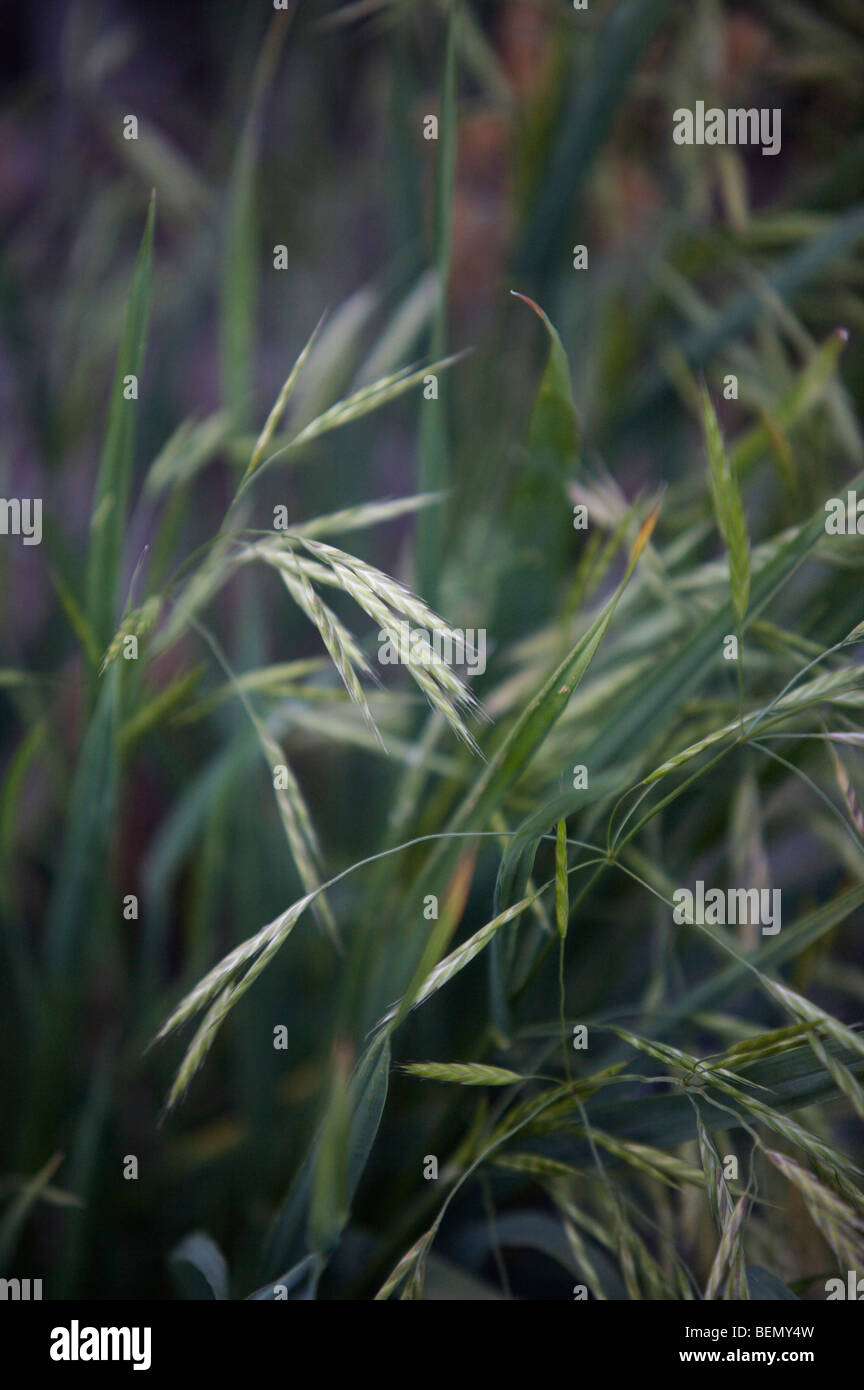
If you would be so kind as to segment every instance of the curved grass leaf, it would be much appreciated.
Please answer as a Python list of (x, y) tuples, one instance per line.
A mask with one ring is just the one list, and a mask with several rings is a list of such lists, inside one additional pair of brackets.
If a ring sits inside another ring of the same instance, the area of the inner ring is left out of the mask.
[[(457, 145), (457, 54), (461, 4), (456, 0), (448, 0), (447, 27), (439, 125), (438, 157), (435, 181), (434, 240), (437, 298), (430, 337), (429, 353), (435, 359), (444, 358), (447, 346), (447, 305), (452, 249), (452, 227)], [(442, 383), (437, 402), (423, 402), (420, 416), (418, 470), (420, 492), (430, 492), (449, 487), (450, 475), (446, 383)], [(442, 518), (437, 513), (427, 513), (420, 517), (418, 528), (418, 576), (421, 589), (434, 602), (444, 533)]]
[[(227, 1263), (223, 1254), (216, 1242), (205, 1232), (197, 1231), (189, 1234), (174, 1246), (169, 1257), (173, 1265), (190, 1265), (204, 1281), (209, 1293), (209, 1297), (215, 1300), (227, 1300), (229, 1296), (229, 1280)], [(188, 1297), (195, 1297), (199, 1295), (190, 1293)]]
[(563, 472), (571, 469), (579, 455), (580, 434), (577, 414), (573, 400), (568, 359), (556, 329), (544, 311), (529, 297), (512, 290), (511, 294), (523, 301), (541, 318), (549, 337), (549, 353), (532, 412), (529, 430), (529, 450), (543, 458), (552, 458)]

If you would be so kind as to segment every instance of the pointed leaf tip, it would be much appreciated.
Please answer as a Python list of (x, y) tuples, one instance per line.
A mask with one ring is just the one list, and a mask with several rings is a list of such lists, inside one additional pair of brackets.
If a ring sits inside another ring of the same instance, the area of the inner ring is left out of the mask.
[(635, 564), (649, 541), (653, 533), (662, 508), (663, 497), (659, 496), (641, 525), (631, 552), (630, 563)]

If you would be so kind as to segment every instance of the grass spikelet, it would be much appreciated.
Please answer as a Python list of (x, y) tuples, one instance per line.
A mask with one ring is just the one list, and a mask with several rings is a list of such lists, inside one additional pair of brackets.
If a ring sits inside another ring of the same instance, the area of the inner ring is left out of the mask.
[[(304, 586), (298, 576), (302, 574), (309, 579), (309, 573), (301, 558), (291, 553), (263, 548), (256, 552), (276, 569), (292, 598), (311, 620), (311, 611), (307, 607), (308, 597)], [(355, 638), (329, 606), (318, 595), (317, 599), (327, 621), (338, 638), (339, 643), (349, 663), (371, 678), (373, 673), (366, 657)]]
[[(316, 833), (302, 791), (283, 751), (255, 711), (246, 692), (234, 673), (213, 635), (195, 621), (195, 626), (208, 643), (222, 666), (254, 729), (267, 766), (283, 829), (303, 886), (309, 893), (316, 893), (321, 886), (318, 870), (321, 864), (321, 854)], [(326, 898), (319, 893), (313, 900), (313, 911), (338, 943), (338, 932)], [(276, 779), (277, 767), (279, 771), (279, 784)]]
[(806, 1153), (814, 1160), (852, 1175), (859, 1171), (853, 1163), (832, 1146), (823, 1141), (789, 1116), (744, 1092), (738, 1087), (732, 1087), (714, 1075), (711, 1082), (717, 1089), (732, 1097), (751, 1121), (761, 1123)]
[[(318, 840), (306, 802), (296, 777), (278, 743), (256, 717), (254, 723), (268, 764), (280, 818), (303, 886), (310, 894), (321, 888), (319, 870), (322, 860)], [(313, 901), (313, 910), (324, 922), (334, 939), (338, 940), (335, 922), (324, 894), (319, 894)], [(272, 774), (278, 765), (283, 785), (277, 785)]]
[(232, 988), (229, 984), (221, 991), (201, 1022), (188, 1047), (181, 1064), (176, 1074), (164, 1107), (164, 1114), (168, 1113), (184, 1093), (202, 1064), (213, 1043), (220, 1024), (230, 1006)]
[(314, 896), (311, 892), (293, 904), (254, 935), (232, 950), (212, 969), (199, 982), (183, 999), (157, 1033), (154, 1041), (160, 1041), (178, 1028), (204, 1006), (210, 998), (247, 963), (264, 950), (274, 941), (282, 943)]
[(864, 1221), (844, 1200), (825, 1186), (808, 1170), (802, 1167), (787, 1155), (765, 1148), (765, 1156), (801, 1194), (811, 1218), (840, 1263), (841, 1268), (860, 1269), (864, 1263)]
[(346, 570), (362, 581), (367, 589), (395, 613), (402, 614), (417, 626), (438, 631), (447, 636), (455, 635), (453, 629), (419, 597), (405, 586), (382, 571), (360, 560), (355, 556), (323, 542), (306, 539), (303, 543), (309, 552), (336, 572)]
[(166, 490), (174, 490), (191, 482), (200, 469), (212, 459), (230, 436), (231, 420), (228, 411), (218, 411), (201, 420), (188, 420), (183, 422), (168, 439), (151, 465), (144, 482), (144, 494), (154, 499)]
[(290, 536), (315, 539), (323, 535), (345, 533), (372, 527), (402, 516), (411, 514), (442, 503), (446, 496), (446, 492), (441, 491), (360, 505), (324, 515), (292, 528)]
[(153, 628), (158, 620), (163, 602), (160, 597), (154, 596), (125, 616), (106, 650), (99, 669), (100, 678), (107, 669), (123, 652), (125, 643), (129, 637), (140, 638)]
[[(711, 1214), (718, 1232), (722, 1236), (732, 1218), (734, 1209), (733, 1196), (725, 1178), (719, 1156), (697, 1108), (696, 1116), (698, 1145)], [(745, 1299), (749, 1297), (743, 1253), (739, 1246), (733, 1257), (729, 1275), (729, 1284), (734, 1298)]]
[(259, 460), (256, 465), (256, 474), (290, 451), (297, 449), (333, 430), (352, 422), (396, 399), (423, 382), (425, 376), (446, 370), (465, 354), (457, 353), (416, 370), (407, 367), (390, 374), (342, 399), (304, 426), (297, 434), (268, 457)]
[(851, 1071), (831, 1054), (815, 1031), (810, 1031), (808, 1041), (814, 1054), (834, 1081), (841, 1093), (845, 1095), (860, 1118), (864, 1119), (864, 1091)]
[[(533, 901), (534, 894), (506, 909), (453, 951), (432, 970), (421, 984), (411, 1005), (412, 1009), (417, 1008), (447, 983), (484, 949), (503, 926), (517, 918)], [(400, 1006), (396, 1005), (380, 1020), (379, 1027), (384, 1026), (397, 1016)]]
[[(733, 1269), (737, 1266), (743, 1266), (744, 1260), (742, 1242), (742, 1233), (749, 1207), (750, 1199), (745, 1193), (737, 1202), (725, 1221), (720, 1241), (709, 1275), (704, 1296), (706, 1301), (714, 1300), (721, 1296), (721, 1291), (728, 1287)], [(740, 1290), (737, 1294), (729, 1290), (723, 1297), (741, 1297)]]
[(857, 831), (860, 838), (864, 841), (864, 813), (858, 800), (852, 780), (843, 762), (833, 744), (830, 740), (827, 744), (837, 783), (853, 824)]
[[(482, 717), (483, 712), (472, 692), (445, 660), (440, 658), (423, 633), (430, 629), (446, 642), (463, 645), (462, 637), (410, 591), (384, 573), (331, 546), (300, 536), (314, 560), (295, 553), (291, 547), (295, 537), (291, 534), (278, 543), (269, 541), (247, 548), (247, 559), (259, 558), (278, 569), (293, 598), (318, 627), (352, 699), (364, 709), (362, 691), (352, 665), (371, 676), (371, 668), (353, 638), (313, 589), (312, 581), (330, 584), (348, 594), (393, 644), (432, 708), (441, 713), (456, 735), (479, 756), (479, 747), (459, 714), (460, 709)], [(406, 630), (412, 620), (424, 629), (410, 636)], [(476, 654), (464, 643), (468, 658)]]
[(715, 1060), (725, 1068), (734, 1068), (786, 1051), (808, 1037), (811, 1031), (808, 1023), (799, 1023), (788, 1027), (757, 1034), (732, 1045)]
[(698, 1145), (703, 1172), (705, 1176), (709, 1205), (717, 1229), (721, 1232), (732, 1211), (732, 1202), (716, 1149), (697, 1109), (696, 1117)]
[(607, 1297), (595, 1263), (592, 1259), (586, 1243), (574, 1221), (568, 1214), (563, 1216), (562, 1223), (564, 1231), (575, 1261), (580, 1270), (583, 1274), (590, 1290), (597, 1301), (606, 1301)]
[(251, 962), (240, 980), (226, 987), (208, 1013), (188, 1048), (174, 1082), (166, 1106), (166, 1113), (182, 1095), (203, 1060), (226, 1016), (247, 990), (280, 948), (285, 938), (296, 920), (296, 915), (293, 920), (284, 924), (281, 933), (268, 939), (257, 958)]
[(703, 1172), (674, 1155), (651, 1146), (631, 1141), (620, 1140), (593, 1127), (591, 1133), (594, 1141), (614, 1155), (650, 1177), (658, 1180), (673, 1188), (685, 1184), (703, 1188), (707, 1182)]
[[(332, 547), (313, 541), (305, 541), (307, 549), (329, 567), (344, 589), (402, 652), (405, 647), (406, 635), (400, 624), (407, 620), (416, 622), (424, 632), (428, 629), (451, 641), (459, 635), (405, 588), (379, 571)], [(433, 707), (440, 712), (457, 735), (475, 752), (479, 752), (478, 746), (457, 712), (461, 706), (475, 714), (479, 708), (476, 698), (445, 661), (435, 659), (427, 639), (425, 645), (429, 655), (429, 660), (417, 659), (416, 643), (404, 655), (410, 673)]]
[(494, 1166), (540, 1179), (573, 1179), (581, 1176), (580, 1170), (559, 1160), (553, 1159), (540, 1154), (524, 1153), (504, 1154), (496, 1156), (493, 1160)]
[(818, 1025), (843, 1048), (851, 1050), (864, 1058), (864, 1037), (845, 1026), (832, 1016), (787, 986), (777, 981), (763, 978), (763, 986), (771, 996), (795, 1017), (805, 1022)]
[(383, 1285), (375, 1296), (375, 1301), (386, 1301), (408, 1278), (412, 1292), (411, 1297), (422, 1291), (422, 1274), (418, 1276), (417, 1270), (422, 1271), (427, 1254), (435, 1235), (434, 1227), (422, 1235), (400, 1259)]
[(300, 373), (317, 338), (324, 321), (324, 316), (322, 315), (291, 370), (272, 408), (259, 436), (240, 486), (240, 492), (260, 466), (261, 460), (284, 414)]
[(401, 1069), (423, 1079), (469, 1086), (504, 1086), (524, 1082), (527, 1078), (510, 1070), (488, 1065), (456, 1063), (407, 1063)]
[[(285, 568), (281, 570), (284, 581), (301, 608), (317, 628), (349, 696), (359, 708), (370, 728), (384, 745), (355, 670), (351, 655), (357, 652), (345, 639), (345, 629), (319, 597), (303, 570), (294, 563), (292, 552), (284, 552)], [(293, 579), (287, 568), (293, 568)]]

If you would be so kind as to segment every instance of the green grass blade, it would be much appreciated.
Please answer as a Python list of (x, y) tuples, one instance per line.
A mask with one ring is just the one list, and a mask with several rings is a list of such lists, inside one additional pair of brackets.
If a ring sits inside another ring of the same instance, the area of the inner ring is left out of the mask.
[[(433, 359), (444, 358), (447, 346), (447, 302), (452, 250), (452, 224), (457, 144), (457, 62), (460, 0), (449, 0), (443, 82), (439, 123), (438, 158), (435, 193), (434, 255), (437, 274), (437, 301), (433, 322), (429, 351)], [(435, 401), (424, 401), (421, 410), (419, 442), (419, 492), (430, 492), (448, 488), (450, 481), (446, 382), (439, 382), (439, 398)], [(442, 516), (428, 512), (419, 519), (417, 549), (418, 584), (422, 592), (434, 604), (444, 531)]]
[(103, 650), (115, 629), (122, 581), (123, 546), (132, 470), (137, 402), (124, 396), (126, 379), (132, 375), (140, 381), (147, 335), (156, 200), (155, 193), (151, 199), (143, 236), (131, 284), (113, 382), (108, 418), (91, 518), (86, 584), (88, 621), (97, 641)]
[(250, 106), (231, 176), (227, 205), (220, 312), (220, 347), (223, 402), (235, 428), (243, 426), (252, 403), (252, 376), (255, 360), (255, 328), (258, 304), (258, 221), (256, 203), (256, 162), (264, 102), (273, 80), (287, 27), (284, 15), (272, 19), (256, 69)]
[[(212, 1238), (203, 1231), (195, 1231), (186, 1236), (171, 1250), (169, 1258), (172, 1265), (185, 1265), (190, 1267), (204, 1284), (207, 1291), (206, 1297), (215, 1300), (227, 1300), (229, 1296), (229, 1278), (227, 1262), (220, 1248)], [(197, 1292), (187, 1296), (194, 1297), (202, 1296)]]
[(120, 668), (115, 663), (102, 683), (97, 704), (84, 738), (69, 800), (69, 808), (55, 888), (49, 910), (45, 947), (47, 972), (56, 981), (62, 980), (74, 963), (77, 970), (85, 968), (82, 953), (85, 933), (97, 918), (107, 890), (105, 868), (111, 833), (114, 825), (118, 787), (116, 740), (119, 700)]
[(709, 470), (710, 487), (717, 522), (728, 551), (732, 604), (739, 626), (743, 623), (746, 615), (750, 586), (750, 563), (749, 544), (743, 506), (737, 478), (728, 458), (714, 407), (707, 390), (703, 387), (701, 393), (702, 425)]
[[(536, 283), (553, 265), (568, 266), (567, 233), (572, 221), (573, 208), (599, 150), (609, 134), (637, 64), (672, 9), (671, 0), (622, 0), (610, 11), (598, 41), (597, 50), (585, 80), (572, 88), (573, 96), (566, 112), (559, 122), (557, 142), (541, 187), (532, 200), (531, 214), (516, 261), (517, 272)], [(580, 22), (578, 14), (569, 20), (575, 26)]]
[(631, 578), (639, 558), (656, 524), (660, 508), (659, 501), (654, 506), (642, 526), (631, 551), (623, 578), (595, 620), (564, 659), (548, 678), (521, 715), (502, 746), (491, 759), (455, 818), (454, 828), (472, 820), (479, 826), (504, 792), (525, 769), (565, 709), (573, 693), (587, 672), (613, 617), (618, 603)]
[(15, 1249), (22, 1228), (32, 1207), (48, 1184), (63, 1159), (63, 1155), (58, 1153), (53, 1156), (22, 1188), (16, 1197), (12, 1199), (0, 1223), (0, 1271), (7, 1274), (10, 1268), (9, 1261)]
[(555, 874), (555, 891), (556, 923), (559, 936), (563, 942), (566, 937), (569, 918), (569, 889), (567, 871), (567, 848), (566, 821), (562, 819), (558, 823), (556, 831)]

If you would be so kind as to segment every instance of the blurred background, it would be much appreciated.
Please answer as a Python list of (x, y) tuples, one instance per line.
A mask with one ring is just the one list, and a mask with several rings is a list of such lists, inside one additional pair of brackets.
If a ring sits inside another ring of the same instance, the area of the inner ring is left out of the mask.
[[(488, 629), (488, 670), (475, 686), (493, 714), (509, 709), (506, 679), (519, 672), (538, 685), (556, 648), (517, 646), (580, 607), (573, 579), (586, 540), (572, 529), (574, 469), (525, 450), (528, 421), (549, 340), (512, 288), (540, 302), (568, 352), (586, 470), (620, 501), (666, 483), (677, 492), (681, 530), (702, 504), (704, 473), (690, 391), (704, 371), (728, 436), (769, 419), (815, 348), (842, 324), (850, 338), (823, 405), (772, 438), (774, 465), (756, 476), (747, 503), (754, 534), (803, 518), (859, 467), (864, 318), (860, 251), (864, 221), (864, 6), (856, 1), (593, 0), (584, 12), (561, 0), (461, 0), (448, 71), (448, 4), (425, 0), (300, 3), (279, 14), (265, 0), (0, 2), (0, 492), (45, 499), (42, 546), (0, 541), (0, 896), (4, 933), (0, 1248), (6, 1272), (45, 1278), (45, 1297), (164, 1298), (192, 1290), (168, 1254), (191, 1229), (205, 1229), (226, 1253), (235, 1298), (277, 1274), (260, 1252), (316, 1125), (337, 1034), (354, 1055), (394, 987), (365, 944), (349, 970), (321, 931), (300, 930), (239, 1007), (179, 1110), (157, 1125), (179, 1049), (143, 1050), (181, 990), (302, 892), (247, 716), (208, 645), (190, 631), (128, 678), (116, 787), (75, 774), (94, 707), (94, 658), (82, 612), (90, 520), (124, 308), (152, 194), (157, 190), (150, 329), (136, 422), (120, 603), (170, 591), (219, 528), (268, 411), (321, 314), (328, 313), (292, 399), (292, 430), (352, 392), (405, 366), (472, 349), (441, 375), (437, 412), (410, 391), (268, 469), (248, 501), (244, 525), (266, 531), (279, 504), (295, 519), (447, 485), (447, 503), (346, 539), (347, 548), (418, 589), (453, 625)], [(379, 714), (398, 751), (385, 759), (340, 696), (316, 633), (271, 574), (242, 568), (217, 596), (206, 619), (235, 672), (271, 672), (251, 687), (261, 713), (272, 713), (318, 830), (327, 878), (388, 843), (405, 761), (426, 717), (416, 688), (397, 676)], [(369, 1297), (403, 1248), (421, 1157), (464, 1131), (471, 1112), (398, 1078), (330, 1288), (333, 1297)], [(782, 149), (675, 146), (671, 111), (696, 104), (782, 108)], [(586, 1010), (600, 986), (624, 1000), (637, 991), (648, 957), (614, 946), (611, 924), (634, 917), (626, 883), (591, 907), (592, 941), (575, 987)], [(775, 875), (806, 904), (860, 872), (860, 858), (829, 864), (820, 838), (791, 823), (772, 851)], [(470, 762), (445, 737), (413, 827), (433, 830)], [(853, 624), (861, 580), (854, 571), (807, 603), (835, 641)], [(547, 1260), (523, 1252), (509, 1270), (520, 1297), (570, 1297)], [(67, 971), (42, 973), (50, 925), (74, 910), (83, 927)], [(444, 1004), (445, 1056), (461, 1057), (481, 982)], [(484, 850), (465, 905), (470, 930), (488, 919), (497, 860)], [(107, 821), (97, 872), (68, 883), (77, 840), (99, 814)], [(817, 1237), (804, 1221), (785, 1256), (790, 1276), (827, 1265)], [(347, 939), (374, 910), (348, 880), (332, 897)], [(382, 894), (382, 951), (396, 948), (385, 915), (408, 870), (394, 858)], [(831, 968), (855, 972), (861, 918)], [(454, 1268), (438, 1297), (483, 1297)], [(439, 1056), (419, 1023), (406, 1057)], [(510, 807), (516, 820), (531, 809), (536, 788), (529, 778)], [(309, 695), (278, 664), (308, 660)], [(475, 1260), (475, 1276), (496, 1283), (494, 1257)], [(726, 373), (739, 375), (739, 399), (721, 399)], [(288, 1026), (287, 1053), (268, 1043), (277, 1024)], [(483, 1194), (473, 1196), (464, 1221), (483, 1218)], [(124, 897), (136, 895), (141, 916), (123, 920)], [(573, 269), (573, 246), (585, 244), (589, 268)], [(440, 117), (439, 139), (423, 139), (427, 116)], [(138, 1180), (122, 1177), (126, 1156), (138, 1157)], [(683, 1243), (700, 1248), (695, 1216)]]

